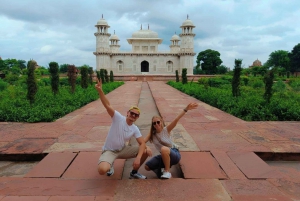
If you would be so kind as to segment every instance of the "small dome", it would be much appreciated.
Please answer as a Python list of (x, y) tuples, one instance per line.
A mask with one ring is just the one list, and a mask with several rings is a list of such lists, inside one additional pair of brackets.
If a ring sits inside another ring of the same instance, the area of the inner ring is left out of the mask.
[(195, 27), (193, 23), (190, 19), (186, 19), (183, 23), (182, 26), (190, 26)]
[(158, 34), (156, 32), (149, 30), (140, 30), (136, 32), (135, 31), (132, 35), (132, 38), (158, 38)]
[(108, 26), (108, 24), (105, 19), (101, 18), (103, 19), (100, 19), (97, 23), (97, 25), (106, 26)]
[(259, 61), (258, 59), (253, 62), (253, 66), (262, 66), (261, 61)]
[(179, 41), (180, 39), (178, 35), (174, 34), (171, 39), (171, 41)]
[(110, 40), (115, 40), (119, 41), (119, 40), (118, 36), (114, 34), (114, 35), (111, 36)]

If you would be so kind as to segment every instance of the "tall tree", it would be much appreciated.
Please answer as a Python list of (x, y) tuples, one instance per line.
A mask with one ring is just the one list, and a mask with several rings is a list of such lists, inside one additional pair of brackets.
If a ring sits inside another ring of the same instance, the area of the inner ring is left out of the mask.
[(50, 62), (49, 65), (49, 70), (51, 83), (52, 91), (54, 94), (55, 96), (58, 93), (59, 89), (59, 70), (58, 63), (56, 62)]
[(197, 64), (196, 68), (197, 70), (200, 66), (202, 70), (206, 72), (206, 74), (216, 74), (217, 72), (217, 67), (221, 65), (222, 61), (220, 58), (220, 53), (217, 51), (209, 49), (203, 51), (198, 54), (196, 62)]
[(287, 70), (285, 71), (290, 71), (290, 63), (289, 52), (284, 50), (279, 50), (272, 52), (269, 56), (269, 58), (266, 63), (267, 66), (273, 68), (283, 68)]
[(81, 87), (85, 89), (88, 88), (88, 82), (89, 84), (88, 75), (88, 67), (84, 66), (80, 68), (81, 80)]
[(62, 73), (67, 73), (68, 72), (68, 68), (69, 64), (61, 64), (59, 67), (59, 72)]
[(235, 64), (234, 73), (232, 81), (232, 91), (233, 97), (237, 97), (240, 96), (240, 77), (242, 69), (241, 67), (242, 61), (241, 59), (235, 59)]
[(290, 71), (294, 74), (296, 71), (300, 71), (300, 43), (296, 45), (293, 49), (289, 55), (291, 67)]
[(33, 104), (35, 100), (35, 95), (37, 92), (37, 83), (34, 71), (37, 65), (36, 61), (32, 60), (29, 60), (27, 66), (28, 71), (27, 84), (27, 98), (30, 102), (30, 104)]

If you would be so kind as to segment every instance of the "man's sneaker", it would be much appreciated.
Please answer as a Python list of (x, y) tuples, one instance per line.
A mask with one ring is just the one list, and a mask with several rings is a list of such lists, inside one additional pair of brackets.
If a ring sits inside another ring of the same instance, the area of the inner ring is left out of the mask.
[(161, 172), (163, 175), (164, 169), (164, 168), (161, 168)]
[(114, 173), (114, 167), (112, 165), (110, 169), (107, 173), (106, 172), (107, 176), (112, 176)]
[(170, 179), (171, 177), (171, 173), (169, 172), (164, 171), (161, 177), (161, 179)]
[(147, 177), (139, 173), (138, 172), (134, 174), (131, 172), (130, 171), (130, 175), (129, 179), (147, 179)]

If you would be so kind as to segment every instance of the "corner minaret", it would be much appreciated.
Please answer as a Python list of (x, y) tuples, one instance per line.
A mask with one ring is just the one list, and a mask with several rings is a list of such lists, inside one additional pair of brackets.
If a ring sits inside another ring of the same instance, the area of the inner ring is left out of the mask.
[(176, 33), (175, 31), (175, 33), (172, 37), (170, 41), (171, 41), (171, 45), (169, 46), (170, 48), (170, 52), (173, 53), (179, 53), (180, 51), (180, 47), (179, 43), (180, 39), (179, 37)]
[(115, 33), (115, 32), (114, 30), (114, 35), (109, 39), (111, 43), (110, 45), (110, 49), (112, 53), (118, 53), (120, 48), (119, 41), (120, 41), (118, 37)]
[(180, 73), (182, 70), (182, 68), (187, 68), (187, 74), (192, 75), (193, 73), (193, 65), (194, 55), (195, 57), (196, 53), (194, 53), (194, 39), (195, 35), (193, 32), (193, 28), (195, 28), (195, 27), (190, 19), (189, 20), (187, 15), (187, 18), (180, 27), (182, 29), (182, 33), (179, 36), (181, 37), (180, 52), (181, 57), (180, 58)]
[(96, 55), (96, 70), (100, 70), (100, 68), (104, 68), (105, 69), (110, 70), (110, 58), (109, 54), (110, 54), (109, 38), (111, 35), (112, 34), (108, 33), (108, 28), (110, 27), (106, 21), (103, 17), (103, 15), (102, 14), (102, 19), (99, 20), (95, 26), (97, 28), (97, 32), (93, 34), (96, 36), (96, 52), (94, 52), (94, 55)]

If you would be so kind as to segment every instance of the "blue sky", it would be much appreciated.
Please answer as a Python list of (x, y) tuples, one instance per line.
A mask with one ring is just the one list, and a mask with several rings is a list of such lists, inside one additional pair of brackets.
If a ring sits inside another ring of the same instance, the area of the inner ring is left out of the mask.
[(254, 60), (258, 59), (263, 63), (267, 61), (271, 52), (278, 50), (291, 51), (300, 41), (300, 0), (177, 0), (93, 0), (0, 0), (0, 56), (4, 59), (13, 58), (25, 60), (35, 59), (41, 65), (47, 67), (52, 60), (62, 64), (67, 63), (79, 66), (86, 64), (95, 67), (96, 63), (94, 52), (96, 47), (96, 39), (94, 35), (96, 31), (95, 25), (102, 15), (110, 26), (109, 32), (113, 34), (115, 29), (116, 34), (120, 39), (121, 51), (130, 51), (131, 47), (126, 39), (131, 37), (132, 33), (139, 30), (142, 25), (145, 30), (149, 24), (151, 30), (157, 32), (163, 42), (159, 47), (159, 51), (168, 51), (171, 37), (176, 33), (181, 33), (180, 25), (186, 20), (188, 14), (195, 26), (194, 31), (196, 35), (194, 47), (196, 53), (195, 60), (198, 53), (207, 49), (219, 51), (224, 65), (232, 69), (234, 65), (234, 59), (243, 59), (242, 64), (245, 68), (252, 64)]

